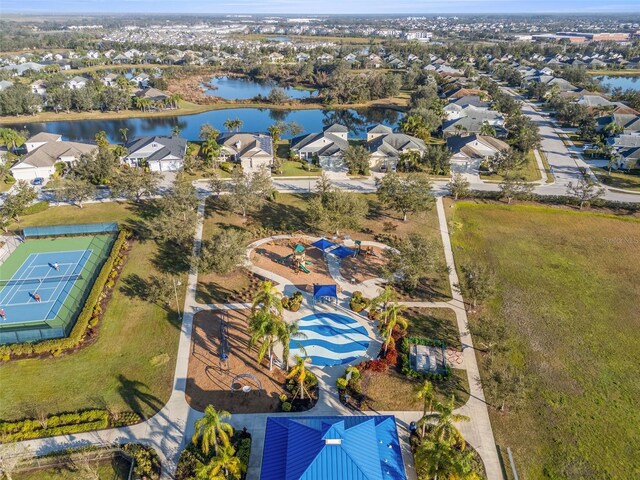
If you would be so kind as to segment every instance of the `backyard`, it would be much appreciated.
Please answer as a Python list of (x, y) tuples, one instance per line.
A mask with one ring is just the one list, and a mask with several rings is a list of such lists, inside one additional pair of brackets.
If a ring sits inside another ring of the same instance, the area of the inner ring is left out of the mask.
[[(0, 365), (0, 384), (4, 386), (0, 403), (0, 418), (4, 420), (90, 408), (109, 408), (116, 411), (135, 411), (144, 417), (149, 417), (164, 405), (170, 393), (174, 369), (179, 331), (179, 323), (175, 312), (147, 301), (134, 293), (131, 287), (158, 273), (156, 261), (159, 249), (156, 243), (151, 241), (133, 241), (129, 256), (99, 328), (98, 340), (77, 351), (57, 357), (37, 358), (13, 361)], [(115, 221), (134, 224), (139, 220), (136, 209), (126, 203), (88, 204), (82, 210), (75, 207), (56, 207), (40, 213), (24, 217), (20, 226)]]
[(470, 315), (470, 326), (478, 352), (483, 382), (497, 442), (503, 451), (511, 447), (520, 478), (638, 478), (640, 474), (637, 453), (640, 449), (640, 413), (636, 405), (640, 394), (640, 378), (634, 374), (640, 362), (640, 345), (637, 340), (640, 318), (637, 307), (640, 303), (640, 257), (637, 253), (640, 245), (640, 218), (627, 217), (529, 205), (510, 206), (487, 203), (458, 202), (452, 209), (447, 207), (457, 268), (477, 264), (487, 266), (495, 275), (495, 291), (478, 311)]

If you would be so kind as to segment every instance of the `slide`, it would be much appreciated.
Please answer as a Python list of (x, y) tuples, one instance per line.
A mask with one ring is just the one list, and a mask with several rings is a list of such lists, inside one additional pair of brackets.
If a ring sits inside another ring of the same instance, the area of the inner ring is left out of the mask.
[(310, 270), (306, 268), (307, 267), (301, 264), (299, 266), (300, 270), (304, 272), (305, 273), (310, 273)]

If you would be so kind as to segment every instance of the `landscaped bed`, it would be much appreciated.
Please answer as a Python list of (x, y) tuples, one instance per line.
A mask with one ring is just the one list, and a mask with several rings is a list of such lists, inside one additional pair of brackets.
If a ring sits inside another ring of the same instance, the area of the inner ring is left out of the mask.
[[(270, 373), (267, 358), (260, 366), (257, 362), (257, 350), (248, 348), (247, 317), (249, 310), (228, 311), (227, 323), (228, 327), (228, 358), (226, 364), (220, 361), (220, 321), (223, 314), (219, 312), (205, 311), (195, 314), (191, 354), (189, 365), (186, 392), (187, 401), (194, 409), (203, 410), (208, 404), (213, 404), (219, 410), (226, 410), (232, 413), (276, 412), (280, 409), (280, 396), (287, 393), (284, 387), (285, 373), (275, 365)], [(239, 391), (231, 394), (231, 382), (237, 374), (253, 374), (260, 382), (263, 390), (259, 393), (254, 381), (248, 379), (242, 382), (253, 387), (249, 393)]]

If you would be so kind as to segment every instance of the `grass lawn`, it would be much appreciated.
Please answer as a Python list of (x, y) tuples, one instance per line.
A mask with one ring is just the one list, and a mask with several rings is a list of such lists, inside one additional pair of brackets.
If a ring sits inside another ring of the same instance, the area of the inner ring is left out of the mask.
[[(411, 410), (416, 411), (422, 410), (423, 406), (422, 401), (415, 398), (415, 388), (423, 382), (409, 378), (391, 369), (387, 373), (364, 372), (362, 379), (362, 388), (370, 409), (381, 411)], [(453, 393), (455, 397), (455, 404), (462, 407), (469, 399), (467, 375), (465, 370), (454, 369), (449, 380), (441, 382), (432, 382), (435, 388), (437, 401), (444, 402), (448, 400)]]
[[(524, 167), (515, 173), (522, 175), (525, 181), (531, 182), (539, 180), (541, 179), (540, 171), (538, 167), (534, 154), (532, 149), (527, 154), (527, 162)], [(502, 181), (504, 177), (496, 173), (488, 175), (486, 174), (481, 174), (480, 178), (484, 180), (500, 182)]]
[[(87, 471), (79, 468), (70, 461), (61, 465), (15, 473), (12, 476), (13, 480), (83, 480), (94, 477), (89, 475)], [(111, 459), (106, 459), (98, 461), (89, 461), (88, 463), (91, 467), (93, 472), (97, 473), (98, 478), (106, 480), (126, 480), (129, 478), (130, 462), (118, 456)]]
[(8, 191), (15, 183), (15, 181), (11, 182), (7, 182), (3, 180), (1, 181), (0, 182), (0, 193)]
[(585, 141), (575, 132), (568, 132), (567, 135), (569, 139), (574, 146), (580, 149), (582, 149), (585, 144)]
[(595, 167), (591, 167), (591, 169), (602, 183), (608, 186), (615, 188), (640, 191), (640, 170), (634, 170), (629, 173), (618, 172), (614, 170), (609, 174), (608, 170), (606, 169)]
[[(370, 206), (369, 215), (362, 220), (360, 229), (343, 231), (354, 239), (365, 240), (373, 240), (380, 234), (387, 233), (402, 238), (410, 233), (417, 233), (435, 242), (435, 270), (426, 275), (428, 282), (420, 286), (416, 293), (406, 298), (415, 298), (433, 300), (448, 300), (451, 295), (444, 258), (437, 215), (435, 208), (423, 215), (410, 216), (407, 222), (403, 222), (399, 215), (381, 208), (374, 195), (364, 195)], [(320, 235), (324, 232), (316, 232), (314, 228), (307, 223), (306, 214), (309, 195), (293, 194), (279, 194), (276, 202), (267, 202), (259, 211), (248, 215), (245, 220), (239, 214), (230, 213), (220, 208), (218, 199), (210, 198), (207, 203), (204, 227), (203, 238), (208, 239), (220, 229), (231, 226), (243, 228), (249, 231), (251, 239), (255, 240), (274, 233), (303, 231), (310, 235)], [(200, 283), (198, 298), (213, 298), (217, 295), (209, 288)], [(208, 275), (207, 284), (215, 280), (215, 275)]]
[(420, 309), (409, 309), (405, 311), (405, 317), (409, 320), (408, 335), (440, 340), (444, 340), (447, 346), (456, 349), (461, 350), (462, 346), (460, 340), (456, 317), (454, 311), (448, 308), (424, 308)]
[(547, 176), (546, 184), (547, 183), (552, 183), (556, 180), (551, 170), (547, 157), (544, 151), (540, 149), (538, 151), (543, 163)]
[[(315, 166), (311, 166), (310, 170), (305, 169), (300, 162), (294, 161), (284, 160), (282, 167), (282, 173), (275, 176), (298, 176), (302, 177), (307, 176), (311, 176), (318, 177), (321, 173), (321, 169)], [(312, 187), (316, 185), (314, 180), (314, 184)]]
[(470, 315), (470, 324), (477, 347), (490, 349), (490, 354), (478, 353), (483, 381), (489, 404), (500, 406), (504, 400), (505, 412), (489, 408), (496, 439), (502, 450), (512, 448), (521, 478), (639, 478), (640, 424), (640, 378), (637, 374), (640, 357), (638, 334), (640, 326), (640, 257), (638, 253), (640, 234), (640, 219), (532, 205), (507, 206), (489, 203), (458, 202), (453, 209), (447, 208), (450, 218), (454, 254), (457, 266), (482, 262), (495, 272), (497, 289), (481, 311)]
[[(0, 366), (0, 385), (7, 386), (0, 392), (0, 418), (4, 420), (17, 419), (38, 412), (50, 414), (78, 409), (110, 407), (115, 410), (133, 410), (148, 418), (166, 402), (170, 394), (176, 357), (179, 329), (176, 313), (141, 299), (136, 293), (136, 287), (158, 271), (155, 264), (158, 247), (153, 241), (134, 241), (129, 256), (105, 313), (95, 342), (77, 351), (55, 358), (39, 358), (13, 361)], [(55, 207), (41, 213), (24, 217), (22, 225), (40, 225), (70, 222), (137, 221), (136, 213), (127, 203), (90, 204), (81, 209), (74, 207)]]

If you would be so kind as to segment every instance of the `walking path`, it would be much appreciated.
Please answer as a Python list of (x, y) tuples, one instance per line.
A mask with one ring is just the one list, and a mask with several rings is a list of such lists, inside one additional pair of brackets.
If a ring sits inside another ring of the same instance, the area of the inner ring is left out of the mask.
[[(185, 397), (186, 382), (191, 350), (191, 340), (194, 314), (202, 310), (241, 309), (249, 307), (247, 303), (201, 305), (196, 302), (197, 272), (194, 266), (189, 272), (172, 393), (168, 402), (156, 415), (144, 422), (133, 426), (32, 440), (18, 443), (20, 447), (27, 448), (30, 453), (38, 455), (82, 445), (104, 445), (116, 443), (137, 442), (153, 447), (159, 454), (162, 464), (162, 479), (173, 478), (180, 452), (193, 435), (193, 423), (203, 415), (189, 406)], [(436, 205), (441, 228), (441, 233), (453, 296), (451, 302), (402, 302), (409, 307), (452, 308), (456, 314), (463, 348), (463, 364), (467, 371), (470, 391), (470, 400), (456, 412), (470, 416), (471, 421), (457, 425), (467, 442), (477, 450), (484, 463), (488, 480), (499, 480), (503, 477), (481, 385), (478, 380), (479, 372), (467, 323), (466, 313), (461, 295), (454, 287), (458, 282), (442, 199), (438, 198)], [(409, 424), (419, 419), (422, 412), (412, 411), (378, 412), (352, 412), (340, 403), (335, 381), (344, 371), (344, 365), (312, 369), (319, 379), (319, 398), (314, 408), (306, 412), (266, 414), (234, 414), (231, 422), (237, 429), (247, 428), (252, 435), (252, 448), (248, 473), (249, 480), (259, 478), (267, 415), (339, 415), (358, 414), (367, 415), (390, 414), (396, 417), (403, 456), (408, 478), (414, 480), (416, 476), (409, 444)], [(193, 251), (198, 256), (201, 246), (204, 216), (204, 201), (199, 205)], [(291, 284), (288, 280), (249, 264), (253, 271), (279, 282), (282, 289)], [(380, 341), (371, 341), (366, 355), (370, 358), (379, 351)], [(263, 243), (287, 236), (276, 236), (250, 244), (247, 255), (248, 261), (251, 250)], [(371, 324), (362, 319), (361, 323), (366, 326), (372, 338), (376, 335), (372, 330)], [(375, 294), (374, 287), (379, 289), (379, 285), (372, 285), (370, 294)], [(386, 247), (374, 242), (366, 242), (374, 246)], [(349, 297), (343, 293), (342, 299), (345, 303)], [(344, 287), (355, 287), (348, 283)]]

